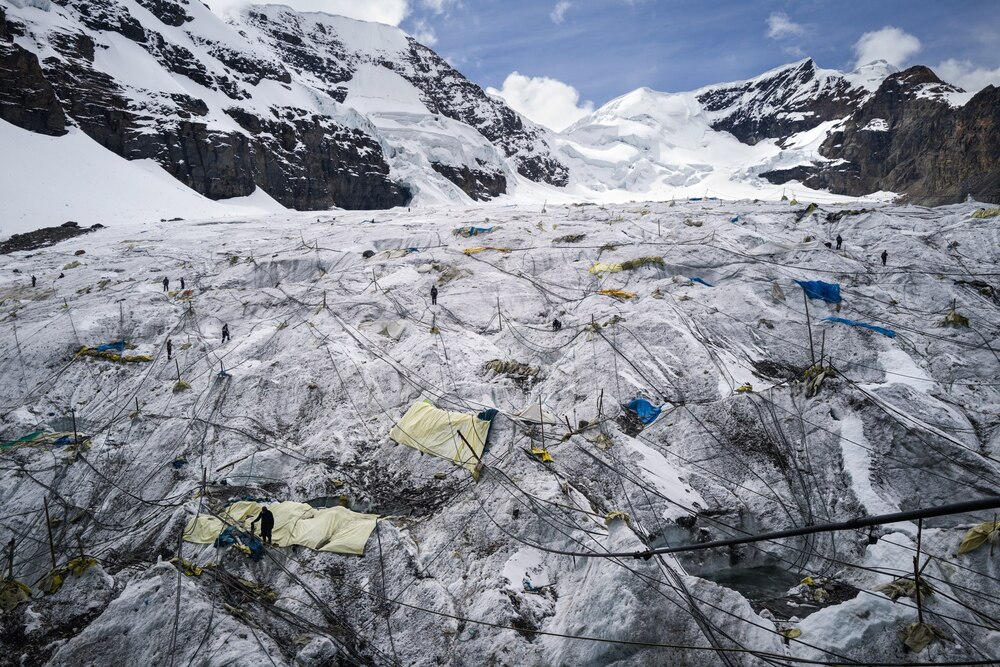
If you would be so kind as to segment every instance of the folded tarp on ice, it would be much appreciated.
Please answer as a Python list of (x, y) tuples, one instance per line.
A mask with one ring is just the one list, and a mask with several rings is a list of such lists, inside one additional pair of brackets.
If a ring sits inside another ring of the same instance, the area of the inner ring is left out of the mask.
[(405, 320), (374, 320), (376, 321), (364, 322), (359, 325), (359, 328), (365, 331), (369, 331), (386, 336), (398, 341), (401, 337), (405, 329), (406, 324)]
[(692, 276), (688, 278), (693, 282), (701, 284), (708, 287), (713, 287), (713, 285), (701, 278), (696, 276)]
[(840, 303), (842, 299), (840, 293), (840, 284), (828, 283), (821, 281), (800, 281), (796, 280), (810, 299), (819, 299), (831, 303)]
[[(377, 515), (357, 513), (343, 507), (315, 508), (307, 504), (287, 501), (267, 505), (275, 520), (272, 536), (273, 544), (285, 547), (296, 545), (327, 552), (362, 555), (367, 541), (376, 524)], [(200, 515), (190, 520), (184, 532), (184, 541), (201, 544), (213, 544), (226, 529), (228, 524), (249, 531), (251, 522), (259, 515), (262, 505), (253, 501), (239, 501), (227, 507), (221, 515), (225, 521), (210, 515)], [(259, 532), (259, 524), (254, 528)]]
[(825, 320), (835, 322), (841, 323), (853, 326), (866, 328), (891, 338), (895, 338), (897, 333), (893, 330), (857, 321), (839, 317), (826, 317)]
[(463, 227), (454, 231), (454, 235), (469, 237), (491, 233), (494, 228), (492, 227), (479, 227), (471, 226), (469, 227)]
[(592, 274), (621, 272), (623, 269), (622, 263), (611, 263), (598, 261), (594, 263), (592, 267), (588, 271)]
[(406, 413), (390, 430), (389, 437), (397, 443), (450, 460), (474, 473), (483, 453), (495, 411), (485, 411), (478, 414), (442, 410), (425, 399), (413, 404)]
[(117, 342), (100, 345), (94, 348), (97, 352), (107, 352), (112, 351), (123, 352), (125, 348), (125, 341), (119, 341)]
[(647, 425), (653, 422), (661, 414), (662, 406), (653, 406), (647, 399), (635, 398), (624, 406), (637, 414), (642, 422)]

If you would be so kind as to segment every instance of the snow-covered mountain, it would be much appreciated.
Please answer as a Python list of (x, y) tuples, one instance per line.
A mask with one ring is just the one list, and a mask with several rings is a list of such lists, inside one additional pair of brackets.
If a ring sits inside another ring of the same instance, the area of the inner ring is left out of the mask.
[(102, 146), (129, 159), (152, 159), (190, 188), (213, 199), (248, 196), (260, 187), (283, 205), (296, 208), (384, 208), (408, 203), (426, 191), (436, 202), (467, 194), (476, 199), (505, 193), (507, 178), (515, 173), (557, 186), (565, 182), (565, 168), (549, 153), (544, 132), (484, 92), (397, 28), (322, 14), (301, 14), (280, 6), (254, 7), (223, 21), (201, 3), (182, 0), (62, 0), (58, 2), (5, 0), (0, 5), (0, 118), (29, 130), (57, 136), (77, 128)]

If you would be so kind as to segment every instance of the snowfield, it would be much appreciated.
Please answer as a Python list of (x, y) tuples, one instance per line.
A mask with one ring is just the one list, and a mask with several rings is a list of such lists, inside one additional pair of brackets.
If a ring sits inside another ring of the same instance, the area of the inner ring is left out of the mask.
[[(961, 556), (957, 550), (967, 530), (993, 515), (955, 515), (923, 521), (920, 550), (933, 593), (923, 599), (923, 618), (942, 634), (919, 653), (906, 652), (898, 633), (917, 619), (916, 604), (905, 595), (894, 602), (873, 588), (912, 573), (919, 527), (913, 522), (645, 559), (600, 557), (993, 496), (1000, 484), (998, 226), (972, 217), (974, 203), (937, 208), (826, 204), (807, 214), (807, 202), (685, 201), (656, 203), (509, 205), (361, 212), (219, 214), (219, 218), (160, 222), (128, 219), (47, 249), (0, 256), (0, 443), (45, 430), (83, 433), (89, 447), (31, 443), (0, 448), (0, 544), (15, 540), (12, 576), (31, 588), (31, 598), (0, 617), (3, 654), (15, 665), (766, 665), (1000, 661), (1000, 562), (988, 545)], [(187, 520), (245, 498), (347, 505), (381, 517), (362, 557), (270, 546), (259, 562), (239, 550), (180, 542)], [(389, 441), (389, 429), (421, 397), (453, 411), (497, 410), (478, 482), (464, 468)], [(82, 552), (98, 561), (46, 595), (41, 579)], [(621, 405), (638, 396), (664, 409), (638, 434), (625, 421)], [(843, 303), (808, 302), (795, 279), (839, 283)], [(125, 339), (132, 363), (78, 355), (76, 351)], [(817, 393), (808, 397), (803, 377), (814, 355), (828, 371)], [(513, 415), (538, 404), (559, 423), (531, 424)], [(530, 366), (505, 376), (483, 367), (492, 359)], [(609, 164), (646, 132), (639, 123), (629, 142), (607, 146)], [(828, 320), (838, 317), (891, 329), (896, 337)], [(407, 128), (386, 114), (379, 125), (404, 142)], [(670, 150), (696, 150), (698, 138), (680, 137)], [(941, 325), (951, 311), (968, 319), (968, 327)], [(470, 238), (452, 232), (470, 225), (493, 230)], [(598, 261), (626, 268), (589, 272)], [(843, 251), (825, 247), (840, 233)]]

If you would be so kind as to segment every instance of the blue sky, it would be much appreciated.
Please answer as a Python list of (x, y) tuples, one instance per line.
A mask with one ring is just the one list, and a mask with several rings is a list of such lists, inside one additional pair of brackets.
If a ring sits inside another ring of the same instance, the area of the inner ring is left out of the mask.
[[(708, 84), (749, 78), (772, 68), (811, 55), (821, 67), (850, 70), (859, 62), (881, 57), (900, 67), (916, 64), (928, 65), (947, 81), (975, 91), (990, 83), (1000, 86), (1000, 0), (768, 0), (276, 0), (300, 9), (325, 11), (397, 25), (439, 53), (470, 79), (504, 97), (518, 112), (558, 130), (591, 109), (641, 86), (669, 92), (687, 91)], [(216, 0), (236, 4), (262, 0)]]
[[(441, 13), (417, 3), (403, 27), (415, 33), (414, 23), (423, 21), (437, 39), (433, 47), (478, 84), (499, 88), (510, 72), (554, 78), (575, 87), (583, 98), (600, 104), (642, 85), (664, 91), (684, 91), (711, 83), (746, 78), (807, 55), (813, 57), (822, 67), (852, 69), (856, 59), (854, 45), (864, 33), (892, 26), (920, 40), (920, 50), (910, 58), (911, 62), (932, 65), (953, 58), (986, 69), (1000, 68), (1000, 1), (924, 0), (871, 0), (864, 2), (814, 0), (777, 2), (662, 0), (571, 0), (556, 24), (555, 0), (467, 0), (445, 4)], [(775, 15), (786, 18), (788, 27), (769, 38), (769, 19)]]

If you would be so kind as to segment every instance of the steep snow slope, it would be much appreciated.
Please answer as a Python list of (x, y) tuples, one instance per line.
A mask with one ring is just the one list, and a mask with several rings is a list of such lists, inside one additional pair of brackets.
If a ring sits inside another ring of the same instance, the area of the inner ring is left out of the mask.
[(73, 220), (87, 226), (97, 223), (140, 227), (160, 218), (258, 215), (285, 210), (261, 190), (247, 197), (216, 202), (199, 195), (172, 178), (153, 162), (146, 160), (128, 161), (106, 150), (77, 129), (62, 137), (52, 137), (29, 132), (0, 120), (0, 143), (6, 151), (19, 156), (17, 163), (0, 161), (0, 180), (3, 184), (3, 215), (0, 219), (0, 238)]
[[(924, 573), (938, 592), (925, 600), (925, 618), (949, 636), (916, 655), (905, 653), (896, 633), (917, 617), (911, 600), (890, 601), (872, 588), (911, 571), (917, 527), (900, 523), (872, 531), (850, 531), (653, 560), (588, 558), (605, 550), (627, 552), (992, 495), (1000, 482), (997, 373), (996, 226), (970, 217), (972, 204), (936, 209), (883, 207), (848, 216), (840, 206), (802, 216), (804, 206), (687, 201), (676, 205), (454, 208), (386, 213), (284, 214), (273, 217), (111, 227), (41, 251), (1, 257), (0, 440), (10, 440), (44, 427), (90, 435), (90, 449), (76, 453), (49, 446), (0, 450), (1, 543), (16, 538), (14, 576), (33, 588), (33, 598), (0, 618), (5, 647), (34, 664), (145, 663), (246, 664), (583, 665), (723, 664), (712, 648), (730, 648), (729, 665), (757, 665), (784, 655), (846, 663), (1000, 659), (995, 638), (997, 560), (984, 549), (956, 557), (965, 529), (990, 515), (949, 516), (923, 522), (922, 550), (934, 556)], [(182, 544), (182, 557), (209, 566), (199, 577), (180, 574), (170, 562), (186, 519), (240, 498), (335, 502), (341, 494), (353, 508), (383, 515), (361, 558), (275, 547), (258, 563), (236, 550)], [(456, 411), (499, 408), (478, 484), (462, 468), (388, 441), (389, 428), (422, 395)], [(804, 306), (795, 278), (840, 282), (844, 304), (809, 303), (816, 346), (835, 370), (811, 398), (800, 381), (810, 361)], [(36, 583), (51, 567), (43, 502), (47, 500), (58, 562), (88, 552), (100, 562), (47, 597)], [(79, 348), (123, 337), (152, 363), (122, 363), (73, 355)], [(666, 406), (658, 419), (636, 435), (618, 405), (640, 394)], [(539, 402), (561, 422), (543, 429), (512, 420), (511, 413)], [(660, 256), (635, 271), (591, 274), (592, 264)], [(508, 377), (483, 369), (491, 359), (529, 364), (538, 374)], [(896, 339), (822, 319), (841, 316), (895, 329)], [(805, 584), (788, 597), (782, 589), (808, 575), (833, 589), (830, 601)], [(162, 277), (184, 278), (192, 295), (162, 292)], [(399, 341), (376, 333), (379, 319), (403, 324)], [(937, 326), (953, 305), (970, 328)], [(485, 237), (458, 238), (455, 227), (494, 227)], [(846, 241), (841, 253), (820, 244), (839, 232)], [(555, 460), (545, 464), (528, 450), (545, 445)], [(630, 300), (599, 293), (606, 288), (635, 293)], [(777, 630), (802, 630), (786, 647)], [(427, 297), (434, 282), (441, 288), (437, 307)], [(547, 590), (526, 593), (523, 576)], [(224, 321), (233, 333), (230, 343), (219, 340)], [(466, 254), (477, 245), (507, 248)], [(191, 388), (175, 392), (178, 374)], [(166, 360), (168, 338), (177, 362)]]

